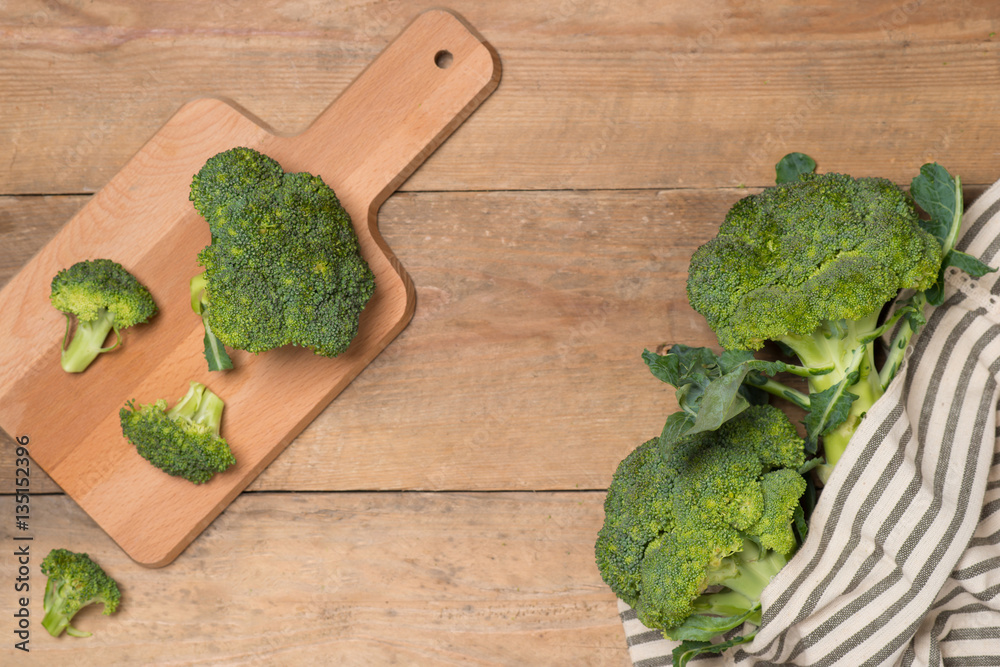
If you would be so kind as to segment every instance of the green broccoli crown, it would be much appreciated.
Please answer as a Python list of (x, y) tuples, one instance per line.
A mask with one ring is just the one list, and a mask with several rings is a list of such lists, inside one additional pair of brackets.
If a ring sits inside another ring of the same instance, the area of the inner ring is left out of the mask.
[(697, 250), (691, 261), (687, 289), (690, 303), (706, 320), (726, 349), (759, 349), (766, 340), (777, 340), (786, 335), (808, 335), (827, 320), (855, 320), (873, 314), (904, 288), (926, 289), (935, 283), (942, 258), (940, 243), (921, 227), (911, 200), (898, 186), (882, 178), (858, 178), (832, 173), (801, 175), (800, 180), (781, 184), (740, 200), (730, 209), (716, 237)]
[[(749, 542), (782, 556), (790, 555), (798, 545), (792, 530), (793, 514), (807, 483), (797, 470), (805, 461), (804, 443), (783, 413), (770, 405), (751, 407), (723, 424), (717, 431), (700, 432), (666, 444), (657, 438), (644, 443), (621, 462), (612, 480), (605, 502), (605, 520), (595, 547), (599, 570), (612, 591), (636, 609), (644, 623), (651, 627), (672, 628), (694, 613), (696, 600), (710, 584), (734, 587), (742, 574), (737, 557)], [(752, 588), (747, 597), (749, 606), (755, 603)], [(767, 580), (755, 581), (761, 590)]]
[(85, 553), (77, 553), (63, 549), (53, 549), (41, 562), (41, 572), (48, 577), (44, 597), (44, 608), (45, 614), (42, 624), (53, 636), (58, 636), (64, 631), (73, 636), (85, 637), (91, 634), (74, 629), (70, 624), (76, 613), (85, 606), (94, 603), (103, 603), (103, 614), (109, 615), (115, 612), (120, 602), (120, 591), (115, 581)]
[(153, 403), (138, 406), (131, 400), (119, 411), (123, 435), (134, 445), (141, 456), (158, 468), (171, 475), (182, 477), (196, 484), (208, 482), (216, 473), (222, 472), (235, 464), (236, 460), (226, 440), (220, 436), (223, 401), (204, 385), (198, 382), (191, 382), (187, 394), (168, 410), (166, 401), (161, 399)]
[(335, 356), (345, 351), (357, 333), (360, 313), (374, 293), (375, 277), (362, 255), (351, 221), (335, 194), (320, 177), (305, 173), (285, 173), (276, 161), (250, 148), (234, 148), (210, 158), (192, 181), (190, 199), (209, 224), (213, 242), (199, 253), (199, 261), (205, 269), (207, 298), (211, 305), (206, 317), (214, 334), (227, 346), (256, 353), (290, 344), (305, 347), (325, 356)]
[(113, 315), (113, 325), (115, 329), (127, 328), (148, 321), (158, 310), (149, 291), (120, 264), (108, 259), (83, 260), (58, 272), (52, 281), (50, 299), (54, 307), (63, 312), (76, 316), (80, 321), (87, 322), (98, 318), (102, 309)]

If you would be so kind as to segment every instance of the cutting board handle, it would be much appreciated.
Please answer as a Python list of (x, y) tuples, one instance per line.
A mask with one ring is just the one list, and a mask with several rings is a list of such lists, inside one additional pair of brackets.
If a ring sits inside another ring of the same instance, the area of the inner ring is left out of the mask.
[[(351, 203), (366, 204), (374, 210), (413, 173), (416, 169), (476, 108), (498, 85), (501, 71), (499, 58), (494, 49), (463, 20), (452, 12), (435, 9), (420, 14), (302, 134), (292, 140), (312, 162), (326, 165), (320, 175), (337, 185), (337, 194), (348, 208)], [(373, 127), (388, 128), (377, 136), (364, 129)], [(329, 136), (341, 137), (339, 144), (329, 141)], [(285, 164), (286, 169), (295, 170), (294, 164)]]

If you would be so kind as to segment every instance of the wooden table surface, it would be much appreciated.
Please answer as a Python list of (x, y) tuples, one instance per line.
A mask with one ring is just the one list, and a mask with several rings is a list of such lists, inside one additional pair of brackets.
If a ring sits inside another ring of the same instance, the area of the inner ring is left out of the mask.
[[(885, 176), (905, 185), (924, 162), (937, 160), (962, 177), (971, 196), (1000, 177), (1000, 9), (994, 0), (846, 0), (838, 2), (740, 0), (454, 0), (449, 6), (473, 24), (499, 52), (504, 74), (497, 92), (383, 205), (379, 229), (416, 283), (417, 309), (410, 325), (172, 565), (154, 571), (135, 564), (35, 465), (31, 470), (30, 530), (14, 528), (14, 434), (1, 435), (0, 661), (6, 664), (269, 664), (628, 665), (628, 655), (614, 600), (593, 564), (593, 542), (602, 520), (604, 491), (619, 459), (658, 430), (674, 405), (671, 392), (645, 370), (640, 352), (667, 343), (713, 344), (712, 334), (685, 302), (686, 266), (692, 251), (711, 236), (733, 201), (773, 181), (773, 163), (793, 149), (815, 156), (822, 170)], [(42, 1), (0, 0), (0, 285), (6, 283), (184, 102), (199, 96), (226, 96), (282, 132), (299, 132), (421, 11), (440, 3), (397, 0)], [(41, 628), (42, 558), (54, 546), (90, 552), (123, 586), (122, 610), (110, 619), (91, 608), (76, 620), (93, 638), (52, 638)], [(14, 649), (17, 569), (14, 537), (30, 535), (30, 654)], [(260, 408), (279, 410), (286, 396)]]

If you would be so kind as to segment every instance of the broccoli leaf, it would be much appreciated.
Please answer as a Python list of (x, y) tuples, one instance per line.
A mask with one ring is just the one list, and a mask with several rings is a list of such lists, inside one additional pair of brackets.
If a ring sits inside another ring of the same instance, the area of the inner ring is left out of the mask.
[(773, 375), (786, 369), (786, 365), (781, 361), (770, 362), (754, 358), (750, 351), (724, 351), (719, 358), (719, 364), (722, 374), (711, 382), (704, 390), (701, 405), (693, 427), (689, 433), (719, 429), (722, 424), (752, 405), (759, 405), (767, 402), (767, 396), (754, 386), (746, 383), (750, 375)]
[(780, 184), (788, 182), (797, 181), (802, 174), (814, 172), (817, 166), (815, 161), (807, 155), (797, 152), (786, 154), (775, 166), (776, 174), (776, 183)]
[[(806, 491), (800, 500), (800, 505), (796, 507), (793, 513), (793, 525), (796, 535), (796, 537), (800, 544), (804, 542), (808, 534), (808, 522), (817, 500), (816, 488), (814, 480), (809, 476), (805, 477), (807, 484)], [(818, 462), (820, 459), (813, 458), (809, 462)]]
[(929, 219), (921, 219), (921, 226), (938, 239), (945, 251), (950, 249), (948, 241), (956, 224), (956, 218), (960, 218), (962, 206), (962, 193), (958, 179), (952, 178), (945, 168), (935, 163), (922, 165), (919, 176), (912, 179), (910, 192), (915, 202), (928, 214)]
[(950, 267), (955, 267), (975, 278), (981, 277), (987, 273), (994, 272), (998, 269), (990, 267), (978, 259), (964, 252), (952, 249), (946, 253), (941, 265), (937, 280), (934, 285), (925, 292), (929, 305), (938, 306), (944, 302), (944, 294), (945, 272)]
[(190, 295), (192, 310), (202, 318), (205, 334), (203, 341), (204, 345), (204, 354), (210, 371), (229, 370), (233, 368), (233, 363), (224, 345), (213, 332), (208, 321), (207, 310), (209, 306), (205, 291), (207, 282), (205, 274), (201, 273), (193, 277), (190, 282)]
[(749, 370), (747, 364), (742, 364), (732, 371), (726, 372), (711, 382), (705, 387), (699, 409), (693, 425), (688, 434), (715, 430), (724, 423), (750, 406), (751, 402), (741, 392), (744, 380)]
[(669, 629), (669, 636), (675, 640), (690, 641), (708, 641), (728, 631), (738, 627), (748, 620), (760, 622), (761, 605), (757, 604), (742, 614), (727, 616), (716, 616), (697, 614), (690, 616), (680, 625)]
[(654, 376), (676, 388), (677, 400), (682, 412), (670, 416), (660, 437), (665, 443), (685, 435), (714, 430), (752, 405), (760, 405), (768, 402), (765, 392), (757, 387), (762, 376), (770, 376), (789, 369), (788, 365), (782, 362), (756, 359), (750, 351), (723, 351), (720, 356), (708, 347), (692, 347), (678, 344), (671, 347), (665, 356), (645, 350), (642, 356)]
[(929, 219), (921, 219), (922, 227), (937, 238), (941, 244), (944, 255), (936, 283), (925, 292), (930, 305), (942, 305), (944, 298), (944, 275), (947, 268), (955, 267), (976, 278), (996, 270), (971, 255), (954, 248), (960, 229), (963, 210), (963, 198), (960, 179), (950, 175), (944, 167), (935, 163), (922, 165), (919, 175), (911, 181), (911, 194), (915, 201), (928, 215)]
[(715, 654), (720, 654), (732, 647), (752, 641), (756, 633), (745, 636), (740, 636), (715, 644), (703, 641), (685, 641), (673, 650), (671, 664), (675, 667), (685, 667), (691, 659), (700, 655)]
[(803, 422), (806, 429), (806, 451), (815, 454), (819, 437), (827, 434), (845, 421), (849, 415), (852, 406), (858, 396), (847, 391), (847, 388), (853, 384), (856, 377), (849, 376), (840, 382), (823, 391), (810, 394), (810, 409)]
[(994, 272), (998, 269), (989, 266), (977, 258), (964, 252), (953, 249), (946, 254), (943, 263), (943, 267), (955, 267), (975, 278), (981, 277), (987, 273)]
[(677, 388), (690, 384), (705, 385), (708, 381), (708, 375), (718, 363), (718, 357), (710, 348), (702, 347), (692, 347), (684, 345), (673, 345), (667, 355), (660, 355), (644, 349), (642, 356), (653, 375), (659, 379)]
[(660, 442), (667, 452), (674, 441), (681, 439), (694, 425), (694, 417), (686, 412), (681, 411), (672, 414), (667, 418), (660, 436)]
[(223, 344), (219, 340), (211, 331), (208, 321), (205, 320), (204, 352), (208, 365), (209, 371), (228, 370), (233, 369), (233, 363)]

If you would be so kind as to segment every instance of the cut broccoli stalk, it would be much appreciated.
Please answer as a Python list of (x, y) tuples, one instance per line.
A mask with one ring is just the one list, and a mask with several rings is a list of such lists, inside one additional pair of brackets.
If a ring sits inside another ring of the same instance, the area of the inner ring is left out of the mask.
[(203, 384), (192, 382), (185, 396), (178, 401), (166, 414), (169, 419), (176, 420), (181, 419), (191, 423), (204, 426), (216, 436), (220, 435), (222, 414), (225, 403), (213, 392), (209, 390)]
[[(96, 319), (86, 321), (78, 321), (75, 331), (71, 333), (72, 316), (67, 313), (67, 323), (61, 355), (61, 366), (66, 372), (77, 373), (84, 371), (100, 354), (115, 350), (121, 343), (121, 334), (114, 326), (114, 314), (103, 307), (97, 311)], [(106, 348), (104, 344), (112, 330), (116, 335), (116, 342)]]

